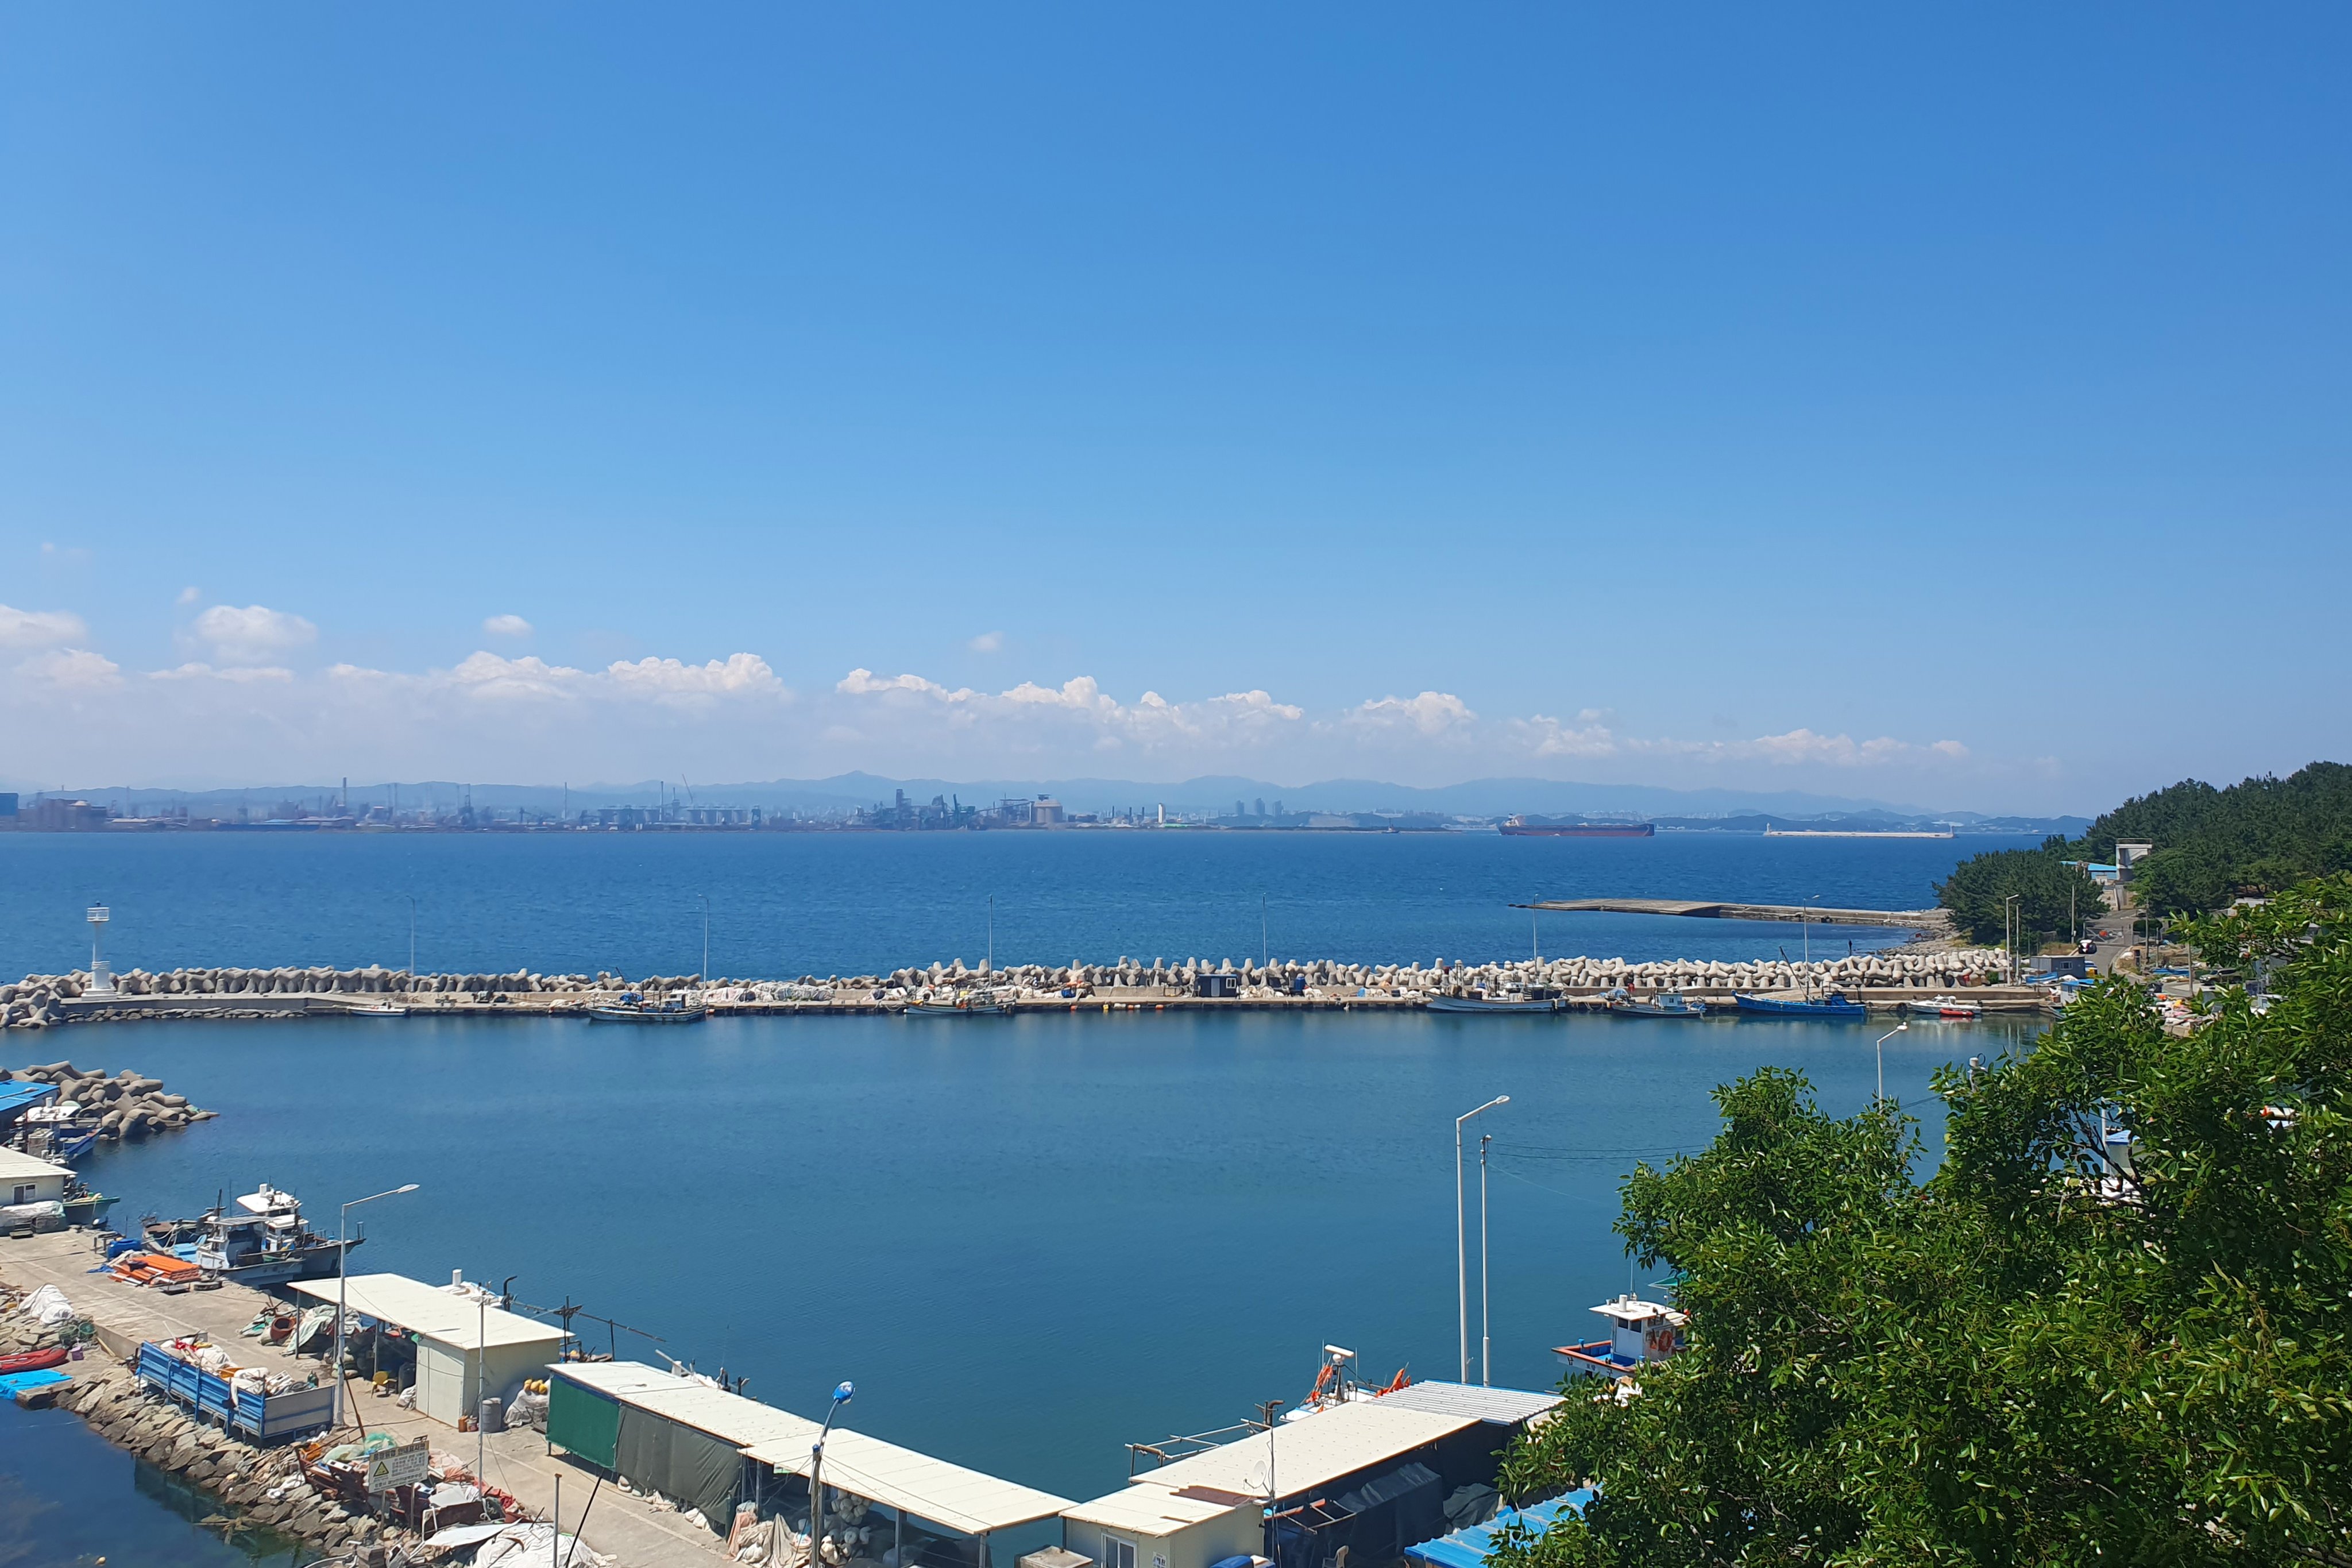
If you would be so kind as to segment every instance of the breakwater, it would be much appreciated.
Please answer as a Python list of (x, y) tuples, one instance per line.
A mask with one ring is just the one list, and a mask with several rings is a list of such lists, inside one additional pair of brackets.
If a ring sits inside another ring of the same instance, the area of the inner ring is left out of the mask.
[(1681, 990), (1701, 995), (1833, 989), (1891, 1003), (1915, 993), (1997, 985), (2008, 962), (1997, 949), (1906, 947), (1813, 962), (1674, 960), (1636, 963), (1581, 956), (1488, 963), (1364, 964), (1325, 960), (1122, 959), (1111, 963), (971, 968), (960, 961), (854, 976), (805, 974), (793, 980), (515, 972), (416, 974), (382, 968), (195, 968), (118, 974), (110, 989), (93, 989), (89, 972), (32, 976), (0, 988), (0, 1025), (19, 1029), (134, 1017), (264, 1017), (331, 1014), (381, 1002), (439, 1011), (576, 1012), (629, 992), (656, 996), (693, 993), (719, 1012), (887, 1011), (917, 995), (982, 986), (1001, 988), (1015, 1007), (1060, 1008), (1094, 1001), (1212, 1006), (1420, 1005), (1432, 996), (1538, 984), (1572, 998), (1623, 989), (1638, 994)]

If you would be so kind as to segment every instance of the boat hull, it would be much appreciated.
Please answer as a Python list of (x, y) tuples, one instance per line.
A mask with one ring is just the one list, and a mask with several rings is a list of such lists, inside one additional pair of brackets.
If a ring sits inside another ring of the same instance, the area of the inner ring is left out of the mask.
[(1608, 1009), (1612, 1016), (1646, 1019), (1675, 1020), (1700, 1020), (1707, 1016), (1706, 1009), (1701, 1006), (1672, 1008), (1642, 1004), (1620, 1004), (1612, 1005)]
[(1867, 1019), (1867, 1010), (1860, 1005), (1842, 998), (1785, 999), (1740, 994), (1736, 999), (1738, 1011), (1769, 1016), (1830, 1017), (1854, 1020)]
[(63, 1364), (69, 1359), (70, 1352), (62, 1346), (7, 1355), (0, 1357), (0, 1375), (44, 1370)]
[(1014, 1011), (1011, 1004), (996, 1003), (960, 1005), (950, 1003), (915, 1002), (908, 1005), (904, 1010), (909, 1016), (1009, 1016)]
[(645, 1009), (599, 1006), (588, 1009), (591, 1023), (653, 1025), (677, 1025), (700, 1023), (707, 1016), (707, 1008), (698, 1005), (677, 1010)]
[(207, 1261), (205, 1252), (199, 1251), (197, 1263), (206, 1276), (249, 1286), (261, 1287), (331, 1277), (337, 1272), (337, 1246), (331, 1242), (289, 1254), (266, 1258), (248, 1263), (217, 1267)]
[(1493, 1015), (1547, 1015), (1559, 1011), (1561, 1005), (1554, 1000), (1490, 1000), (1482, 998), (1433, 995), (1427, 999), (1425, 1005), (1429, 1011), (1445, 1013)]

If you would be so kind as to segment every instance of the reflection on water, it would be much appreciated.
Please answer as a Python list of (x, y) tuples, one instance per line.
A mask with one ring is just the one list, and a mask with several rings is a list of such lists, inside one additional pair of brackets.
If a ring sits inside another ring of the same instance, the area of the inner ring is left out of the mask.
[(68, 1411), (22, 1411), (10, 1403), (0, 1402), (0, 1568), (87, 1568), (102, 1558), (113, 1568), (165, 1563), (197, 1568), (293, 1568), (295, 1544), (268, 1531), (229, 1531), (200, 1522), (220, 1513), (217, 1500), (111, 1446)]

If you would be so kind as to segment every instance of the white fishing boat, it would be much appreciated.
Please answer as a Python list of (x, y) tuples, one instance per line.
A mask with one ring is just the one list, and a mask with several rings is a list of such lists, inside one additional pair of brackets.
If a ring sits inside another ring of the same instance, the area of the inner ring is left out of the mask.
[(707, 1016), (708, 1007), (699, 1001), (688, 1002), (677, 996), (652, 1003), (641, 994), (631, 992), (612, 1004), (601, 1004), (588, 1008), (589, 1019), (594, 1023), (657, 1025), (677, 1025), (699, 1023)]
[(1565, 1004), (1547, 987), (1527, 987), (1514, 984), (1493, 989), (1475, 988), (1460, 994), (1435, 993), (1429, 995), (1424, 1005), (1430, 1012), (1519, 1015), (1549, 1014), (1560, 1011)]
[(1969, 1021), (1980, 1018), (1983, 1010), (1979, 1003), (1946, 995), (1930, 998), (1907, 1000), (1904, 1005), (1905, 1010), (1910, 1016), (1924, 1016), (1956, 1021)]
[(404, 1005), (389, 1003), (364, 1003), (352, 1005), (344, 1010), (349, 1016), (367, 1017), (403, 1017), (408, 1016), (409, 1008)]
[(263, 1183), (257, 1192), (240, 1196), (231, 1205), (210, 1210), (200, 1222), (195, 1263), (208, 1276), (260, 1287), (335, 1274), (340, 1244), (312, 1232), (303, 1223), (300, 1205), (293, 1194)]
[(1007, 1016), (1016, 1010), (1011, 987), (956, 988), (927, 988), (908, 1002), (904, 1009), (907, 1014), (929, 1016)]
[(1704, 1018), (1707, 1012), (1706, 1005), (1677, 992), (1662, 992), (1645, 999), (1637, 998), (1630, 992), (1622, 987), (1609, 994), (1606, 1009), (1613, 1016), (1675, 1020), (1695, 1020)]

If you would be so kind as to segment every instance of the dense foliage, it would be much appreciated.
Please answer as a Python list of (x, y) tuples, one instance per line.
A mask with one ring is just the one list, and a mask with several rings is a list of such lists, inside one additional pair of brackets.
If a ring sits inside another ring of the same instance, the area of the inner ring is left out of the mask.
[(2081, 846), (2095, 859), (2111, 860), (2116, 842), (2148, 842), (2157, 847), (2134, 871), (2134, 897), (2160, 914), (2188, 913), (2219, 908), (2238, 894), (2268, 894), (2311, 876), (2352, 869), (2352, 766), (2317, 762), (2285, 778), (2252, 778), (2221, 790), (2191, 780), (2131, 801), (2096, 820)]
[[(2238, 991), (2191, 1035), (2167, 1034), (2137, 987), (2113, 980), (2089, 990), (2032, 1049), (1971, 1073), (1946, 1072), (1947, 1157), (1925, 1184), (1911, 1177), (1912, 1128), (1887, 1104), (1840, 1121), (1820, 1111), (1801, 1078), (1772, 1068), (1718, 1092), (1726, 1125), (1707, 1152), (1629, 1178), (1619, 1228), (1641, 1258), (1677, 1268), (1688, 1346), (1622, 1400), (1573, 1382), (1557, 1416), (1513, 1447), (1504, 1485), (1517, 1499), (1598, 1483), (1586, 1520), (1499, 1543), (1495, 1568), (1660, 1564), (2352, 1563), (2352, 878), (2307, 887), (2265, 910), (2203, 921), (2193, 935), (2215, 957), (2266, 963), (2281, 997), (2261, 1016)], [(2130, 1130), (2128, 1169), (2106, 1162), (2104, 1128)]]
[(2101, 890), (2062, 838), (2053, 837), (2037, 849), (1988, 852), (1960, 864), (1937, 889), (1940, 904), (1951, 913), (1956, 927), (1970, 941), (1987, 944), (2001, 942), (2008, 930), (2008, 897), (2017, 895), (2021, 929), (2018, 933), (2020, 952), (2033, 952), (2045, 942), (2058, 938), (2074, 940), (2082, 928), (2100, 920), (2106, 911)]

